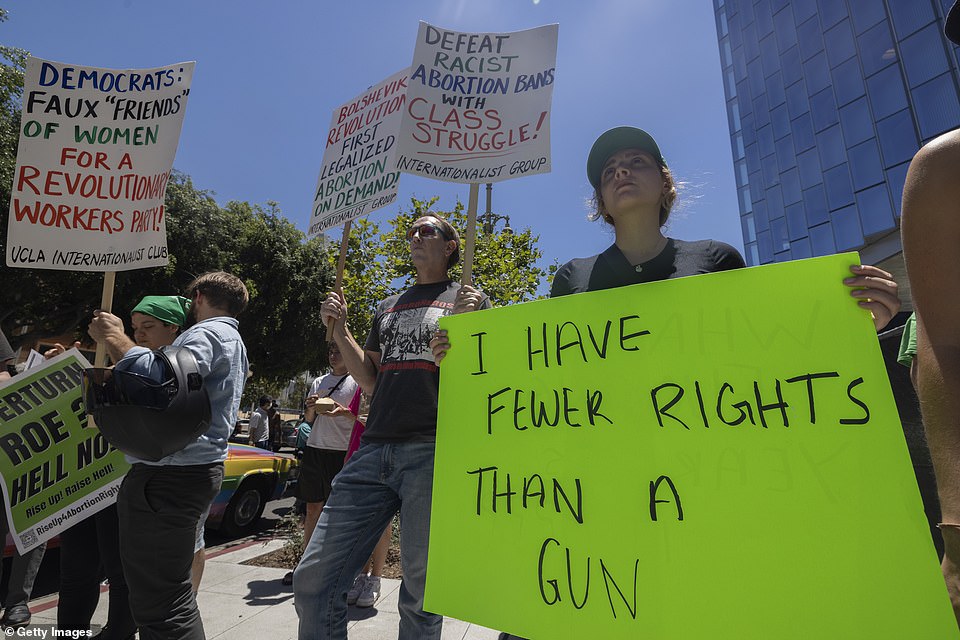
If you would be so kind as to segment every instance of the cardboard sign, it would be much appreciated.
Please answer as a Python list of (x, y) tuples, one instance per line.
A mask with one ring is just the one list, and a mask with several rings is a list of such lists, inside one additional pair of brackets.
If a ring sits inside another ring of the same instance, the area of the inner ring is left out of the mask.
[(443, 318), (453, 346), (442, 365), (426, 609), (530, 638), (590, 637), (595, 638), (958, 638), (958, 632), (938, 564), (872, 322), (842, 283), (858, 256), (847, 254), (600, 291)]
[(82, 404), (81, 371), (91, 366), (75, 348), (0, 385), (0, 471), (6, 515), (18, 552), (22, 554), (76, 523), (115, 503), (120, 484), (129, 467), (121, 453), (113, 449), (97, 430), (88, 428)]
[(406, 105), (397, 152), (397, 167), (401, 171), (439, 180), (461, 183), (490, 183), (530, 175), (549, 172), (551, 168), (549, 128), (553, 84), (555, 80), (558, 24), (512, 33), (467, 33), (451, 31), (421, 22), (409, 82)]
[(21, 130), (11, 198), (7, 240), (6, 265), (12, 267), (99, 272), (118, 271), (168, 265), (164, 208), (165, 190), (178, 143), (194, 67), (192, 62), (141, 70), (113, 70), (58, 63), (30, 57), (25, 72)]
[(311, 238), (328, 229), (362, 216), (392, 203), (396, 200), (400, 173), (396, 171), (394, 156), (405, 100), (409, 70), (405, 68), (336, 109), (332, 116), (316, 190), (308, 233)]

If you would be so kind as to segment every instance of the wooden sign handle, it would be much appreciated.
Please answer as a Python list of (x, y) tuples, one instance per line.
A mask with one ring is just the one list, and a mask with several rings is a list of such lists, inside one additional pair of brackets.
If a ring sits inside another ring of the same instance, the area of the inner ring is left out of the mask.
[(461, 281), (461, 285), (472, 285), (472, 270), (475, 244), (476, 234), (476, 223), (478, 203), (479, 187), (479, 183), (472, 183), (470, 187), (468, 203), (468, 215), (466, 236), (463, 259), (463, 269)]

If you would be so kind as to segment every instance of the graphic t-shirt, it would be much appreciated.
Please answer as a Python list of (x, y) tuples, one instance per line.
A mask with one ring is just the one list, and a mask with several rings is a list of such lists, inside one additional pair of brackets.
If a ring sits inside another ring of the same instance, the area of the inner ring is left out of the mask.
[[(380, 365), (363, 440), (373, 442), (432, 441), (436, 435), (439, 377), (439, 370), (435, 363), (429, 343), (437, 329), (439, 319), (452, 311), (459, 284), (448, 280), (438, 283), (413, 286), (401, 294), (387, 298), (378, 307), (365, 349), (380, 353)], [(490, 308), (489, 299), (485, 299), (479, 308)]]

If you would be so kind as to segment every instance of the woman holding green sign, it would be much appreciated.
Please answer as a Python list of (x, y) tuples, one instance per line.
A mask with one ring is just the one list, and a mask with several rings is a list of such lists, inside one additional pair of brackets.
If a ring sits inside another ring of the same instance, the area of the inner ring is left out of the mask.
[[(677, 197), (675, 181), (656, 142), (650, 134), (638, 128), (622, 126), (607, 131), (596, 140), (588, 156), (587, 176), (594, 189), (595, 210), (590, 219), (602, 219), (614, 228), (615, 243), (595, 257), (571, 259), (557, 271), (551, 289), (552, 297), (740, 268), (746, 266), (743, 259), (733, 246), (714, 240), (684, 241), (665, 236), (663, 230)], [(874, 266), (857, 265), (850, 268), (854, 275), (843, 280), (861, 307), (870, 312), (877, 330), (882, 329), (900, 309), (900, 301), (892, 275)], [(441, 330), (432, 338), (431, 347), (438, 365), (450, 347), (446, 332)]]
[[(601, 290), (636, 284), (741, 268), (746, 265), (739, 252), (728, 244), (712, 240), (685, 241), (667, 237), (662, 231), (677, 197), (675, 181), (655, 140), (645, 131), (632, 127), (617, 127), (602, 134), (593, 145), (587, 160), (587, 176), (594, 189), (595, 211), (591, 219), (601, 219), (614, 228), (615, 242), (602, 253), (588, 258), (577, 258), (566, 263), (556, 273), (551, 290), (551, 297)], [(857, 265), (850, 268), (854, 275), (843, 280), (861, 307), (869, 311), (878, 332), (890, 321), (900, 308), (896, 283), (890, 274), (874, 266)], [(446, 332), (441, 330), (430, 341), (435, 360), (439, 364), (450, 346)], [(499, 640), (508, 640), (518, 638), (502, 632)], [(786, 301), (790, 296), (772, 290)]]

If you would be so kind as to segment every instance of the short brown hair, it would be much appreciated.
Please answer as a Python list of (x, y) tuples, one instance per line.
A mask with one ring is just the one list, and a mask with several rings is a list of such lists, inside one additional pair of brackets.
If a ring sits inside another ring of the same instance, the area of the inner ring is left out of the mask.
[(247, 288), (241, 280), (233, 275), (222, 271), (205, 273), (194, 279), (187, 287), (188, 297), (192, 298), (194, 293), (198, 291), (208, 298), (211, 305), (216, 308), (226, 310), (231, 317), (236, 317), (245, 309), (249, 301), (249, 294)]
[[(663, 179), (669, 188), (664, 195), (661, 204), (659, 216), (659, 226), (664, 226), (669, 218), (670, 213), (678, 195), (678, 190), (675, 181), (669, 168), (661, 163), (659, 168)], [(614, 220), (606, 211), (603, 201), (600, 188), (595, 188), (592, 200), (594, 211), (587, 217), (592, 221), (601, 218), (609, 224), (614, 225)]]
[(448, 259), (447, 267), (448, 271), (460, 261), (460, 237), (455, 227), (445, 219), (436, 214), (432, 213), (426, 213), (421, 217), (430, 217), (436, 219), (443, 235), (448, 241), (453, 239), (456, 243), (456, 247)]

